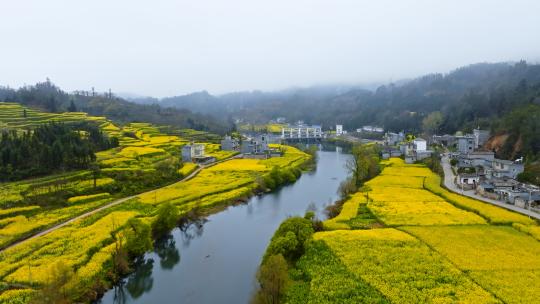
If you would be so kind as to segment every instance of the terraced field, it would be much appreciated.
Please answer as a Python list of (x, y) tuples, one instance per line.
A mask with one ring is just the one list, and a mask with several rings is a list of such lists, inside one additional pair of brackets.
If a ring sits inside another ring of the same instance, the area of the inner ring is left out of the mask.
[[(141, 194), (128, 201), (71, 223), (39, 238), (32, 239), (3, 250), (0, 254), (0, 302), (27, 303), (37, 288), (45, 284), (58, 260), (75, 272), (69, 284), (81, 294), (93, 291), (95, 282), (106, 282), (110, 271), (111, 251), (114, 246), (112, 234), (122, 229), (129, 219), (138, 218), (147, 224), (152, 222), (159, 205), (168, 201), (177, 206), (183, 214), (195, 208), (203, 208), (232, 202), (237, 199), (251, 194), (254, 188), (258, 187), (257, 180), (269, 174), (273, 167), (290, 168), (298, 166), (308, 159), (308, 155), (292, 147), (283, 147), (284, 157), (266, 160), (247, 159), (227, 161), (203, 170), (189, 181), (174, 183), (150, 193)], [(27, 236), (107, 204), (116, 199), (140, 192), (149, 187), (161, 185), (158, 177), (172, 169), (170, 164), (179, 158), (181, 146), (189, 142), (179, 137), (162, 134), (157, 127), (144, 123), (132, 123), (122, 127), (118, 127), (106, 120), (96, 118), (102, 129), (119, 138), (120, 147), (96, 153), (100, 169), (94, 185), (94, 172), (88, 170), (72, 172), (0, 185), (0, 247), (5, 247)], [(5, 126), (20, 130), (24, 127), (29, 129), (52, 118), (62, 121), (94, 118), (75, 113), (51, 114), (26, 109), (26, 115), (34, 120), (12, 119), (5, 114), (0, 120)], [(221, 160), (233, 156), (235, 152), (221, 151), (216, 144), (205, 143), (207, 154)], [(177, 181), (197, 169), (195, 164), (187, 163), (180, 168), (174, 168)], [(0, 113), (7, 109), (12, 114), (25, 109), (19, 105), (0, 103)], [(55, 196), (55, 201), (42, 201)]]
[(0, 127), (15, 129), (31, 129), (39, 125), (53, 122), (72, 123), (77, 123), (83, 121), (89, 121), (98, 123), (103, 130), (113, 133), (119, 131), (119, 128), (114, 125), (104, 117), (91, 116), (86, 113), (81, 112), (49, 113), (36, 110), (23, 106), (17, 103), (0, 102)]
[(367, 183), (367, 192), (359, 192), (346, 201), (339, 216), (324, 222), (325, 232), (315, 233), (311, 242), (291, 273), (294, 280), (286, 295), (287, 303), (521, 303), (538, 303), (538, 289), (536, 285), (540, 275), (540, 244), (537, 239), (540, 228), (535, 221), (519, 214), (451, 193), (440, 187), (440, 178), (422, 165), (408, 165), (398, 158), (382, 162), (385, 167), (381, 174)]

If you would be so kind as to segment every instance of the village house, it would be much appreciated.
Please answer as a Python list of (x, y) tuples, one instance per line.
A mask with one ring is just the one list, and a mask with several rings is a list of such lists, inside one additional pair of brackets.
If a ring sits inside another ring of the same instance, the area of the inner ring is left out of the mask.
[(204, 163), (209, 163), (215, 161), (215, 157), (207, 156), (205, 154), (205, 145), (201, 144), (191, 143), (183, 146), (181, 151), (182, 161), (186, 162), (201, 163), (206, 164)]
[(265, 154), (269, 151), (268, 142), (268, 136), (265, 134), (261, 135), (259, 135), (249, 139), (243, 141), (242, 145), (241, 146), (241, 153), (246, 154)]
[(457, 156), (458, 164), (458, 168), (471, 168), (486, 167), (490, 167), (494, 159), (494, 152), (486, 151), (475, 151), (473, 152), (469, 152), (464, 154), (460, 154)]
[(343, 129), (343, 125), (339, 124), (337, 124), (336, 127), (335, 132), (336, 130), (336, 135), (339, 135), (337, 136), (344, 134)]
[(488, 141), (490, 136), (490, 132), (486, 130), (474, 129), (473, 131), (473, 135), (475, 139), (475, 148), (477, 149), (481, 147)]
[(238, 140), (227, 135), (222, 141), (221, 139), (221, 150), (228, 151), (238, 151), (240, 146)]
[(472, 135), (466, 135), (462, 136), (456, 136), (457, 146), (458, 152), (462, 153), (466, 153), (473, 152), (475, 149), (475, 137)]
[(467, 190), (476, 188), (480, 181), (480, 177), (478, 174), (474, 173), (473, 174), (467, 173), (460, 173), (459, 175), (458, 173), (457, 184), (461, 186), (466, 188)]
[(524, 171), (524, 167), (523, 163), (509, 160), (495, 159), (491, 163), (491, 167), (486, 169), (486, 177), (489, 178), (494, 177), (499, 178), (508, 177), (516, 180), (518, 174), (522, 173)]
[(384, 136), (384, 144), (388, 146), (395, 146), (399, 144), (400, 142), (404, 141), (405, 137), (405, 136), (403, 132), (395, 133), (391, 132), (387, 132)]
[(451, 147), (455, 146), (456, 142), (456, 138), (455, 136), (446, 134), (447, 135), (433, 135), (432, 139), (433, 143), (441, 145), (447, 147)]
[(400, 157), (402, 154), (400, 150), (393, 148), (386, 146), (388, 147), (383, 148), (383, 149), (381, 152), (381, 158), (384, 159), (388, 159), (391, 157)]
[(528, 199), (529, 195), (529, 192), (524, 189), (520, 188), (515, 188), (517, 189), (503, 190), (499, 190), (498, 192), (500, 195), (501, 200), (508, 204), (516, 205), (515, 204), (516, 198), (520, 198), (524, 200)]
[(537, 192), (531, 192), (527, 193), (530, 195), (523, 197), (516, 197), (514, 201), (514, 205), (515, 205), (522, 208), (529, 209), (533, 210), (537, 212), (540, 212), (540, 191), (535, 191)]

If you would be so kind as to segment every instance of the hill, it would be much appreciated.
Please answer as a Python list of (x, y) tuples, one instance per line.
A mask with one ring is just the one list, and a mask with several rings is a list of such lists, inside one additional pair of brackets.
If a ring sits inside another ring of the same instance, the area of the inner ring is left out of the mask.
[(133, 103), (109, 93), (99, 94), (95, 92), (83, 91), (78, 91), (68, 94), (48, 80), (32, 86), (28, 86), (17, 89), (13, 89), (5, 87), (0, 87), (0, 102), (15, 102), (33, 108), (53, 113), (82, 111), (94, 116), (105, 116), (116, 123), (123, 124), (134, 122), (147, 122), (155, 124), (172, 126), (178, 128), (192, 129), (220, 134), (226, 133), (230, 128), (225, 119), (218, 119), (206, 115), (193, 113), (188, 110), (163, 107), (153, 104), (145, 105)]

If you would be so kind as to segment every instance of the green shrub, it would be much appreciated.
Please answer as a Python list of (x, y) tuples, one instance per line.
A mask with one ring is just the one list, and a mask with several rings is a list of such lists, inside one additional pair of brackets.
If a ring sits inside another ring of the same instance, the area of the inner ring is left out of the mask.
[(267, 258), (273, 255), (280, 254), (291, 262), (303, 254), (306, 241), (311, 237), (314, 232), (313, 226), (311, 220), (299, 217), (291, 217), (283, 222), (277, 230), (271, 240), (263, 259), (263, 265)]
[(170, 203), (163, 203), (158, 209), (156, 218), (152, 224), (152, 232), (154, 236), (159, 237), (167, 233), (175, 227), (178, 221), (179, 217), (179, 212), (176, 206)]

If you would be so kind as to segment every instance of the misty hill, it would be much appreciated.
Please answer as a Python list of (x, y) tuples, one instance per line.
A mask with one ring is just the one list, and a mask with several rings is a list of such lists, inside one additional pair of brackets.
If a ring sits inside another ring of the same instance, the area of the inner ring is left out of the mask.
[[(239, 92), (218, 96), (214, 96), (205, 91), (182, 96), (171, 97), (152, 101), (163, 106), (188, 109), (192, 111), (211, 115), (217, 119), (229, 117), (255, 123), (264, 123), (277, 117), (284, 117), (291, 122), (303, 120), (307, 123), (321, 123), (326, 130), (337, 123), (343, 124), (348, 129), (354, 129), (369, 124), (382, 126), (387, 130), (397, 131), (402, 130), (419, 133), (424, 131), (423, 121), (430, 113), (441, 112), (442, 119), (431, 132), (454, 134), (457, 131), (469, 131), (478, 126), (490, 129), (495, 133), (509, 134), (504, 148), (498, 149), (504, 156), (511, 157), (522, 154), (538, 154), (540, 149), (534, 145), (540, 140), (536, 134), (540, 134), (537, 119), (533, 116), (540, 100), (540, 65), (521, 62), (515, 63), (479, 63), (460, 68), (446, 74), (437, 73), (427, 75), (411, 80), (384, 85), (373, 90), (369, 90), (353, 86), (346, 87), (332, 86), (290, 89), (276, 92)], [(523, 134), (527, 134), (527, 143), (523, 143)], [(522, 124), (516, 123), (516, 117), (520, 117)]]
[(241, 92), (214, 96), (205, 91), (187, 95), (164, 98), (160, 100), (152, 99), (152, 103), (157, 103), (163, 106), (188, 109), (195, 112), (213, 115), (216, 119), (227, 115), (256, 123), (262, 123), (277, 117), (285, 117), (290, 121), (303, 120), (309, 123), (320, 123), (327, 127), (341, 122), (346, 128), (353, 129), (366, 124), (376, 124), (391, 130), (421, 131), (423, 118), (433, 111), (441, 111), (444, 115), (444, 121), (440, 131), (450, 133), (479, 124), (484, 125), (493, 117), (497, 117), (518, 105), (529, 101), (524, 99), (529, 92), (522, 96), (514, 96), (520, 82), (522, 90), (528, 91), (540, 82), (540, 66), (528, 64), (523, 61), (515, 64), (507, 63), (481, 63), (460, 68), (447, 74), (431, 74), (397, 84), (382, 85), (373, 91), (354, 86), (344, 87), (332, 86), (295, 89), (273, 92)]
[(97, 116), (105, 116), (113, 121), (120, 123), (139, 122), (148, 122), (161, 125), (167, 125), (179, 128), (193, 129), (203, 131), (208, 131), (213, 133), (224, 134), (232, 127), (226, 124), (226, 119), (219, 119), (206, 115), (193, 112), (189, 110), (161, 106), (157, 104), (138, 104), (107, 93), (101, 94), (85, 91), (79, 91), (72, 93), (65, 92), (48, 80), (33, 86), (28, 86), (17, 89), (13, 89), (5, 87), (0, 87), (0, 101), (15, 102), (54, 113), (69, 111), (82, 111)]

